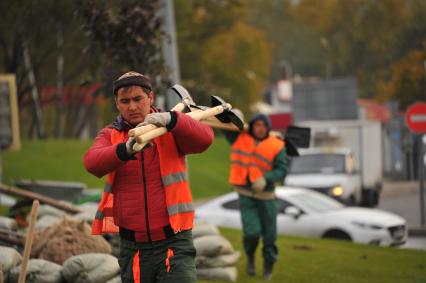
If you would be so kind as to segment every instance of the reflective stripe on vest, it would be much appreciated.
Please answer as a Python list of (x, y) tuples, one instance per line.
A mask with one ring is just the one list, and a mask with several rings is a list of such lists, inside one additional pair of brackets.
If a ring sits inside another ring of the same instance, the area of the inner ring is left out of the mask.
[[(179, 154), (173, 137), (171, 133), (167, 133), (153, 140), (157, 146), (159, 157), (162, 180), (165, 191), (166, 203), (170, 224), (175, 233), (193, 228), (194, 211), (191, 192), (189, 188), (187, 174), (185, 157)], [(104, 233), (118, 233), (118, 228), (114, 223), (112, 211), (113, 203), (113, 196), (112, 189), (115, 177), (115, 171), (107, 175), (107, 179), (99, 206), (94, 220), (92, 224), (92, 234), (97, 235)], [(124, 142), (126, 138), (125, 132), (121, 132), (114, 129), (111, 132), (111, 143), (114, 144)]]
[(274, 136), (271, 136), (261, 141), (256, 145), (255, 139), (246, 132), (239, 134), (237, 139), (233, 144), (231, 150), (231, 167), (229, 181), (232, 185), (241, 186), (247, 186), (247, 178), (251, 182), (253, 182), (264, 175), (267, 172), (273, 170), (273, 162), (276, 156), (284, 147), (284, 142)]

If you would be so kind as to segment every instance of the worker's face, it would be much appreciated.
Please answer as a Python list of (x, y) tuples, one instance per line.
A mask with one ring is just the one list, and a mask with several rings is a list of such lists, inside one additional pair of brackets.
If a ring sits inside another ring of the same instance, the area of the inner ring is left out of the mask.
[(264, 121), (262, 120), (258, 120), (253, 123), (252, 130), (254, 137), (258, 139), (262, 139), (264, 138), (268, 135), (268, 131), (267, 126), (266, 126)]
[(119, 89), (115, 98), (116, 106), (120, 113), (123, 119), (129, 123), (134, 126), (144, 121), (146, 115), (150, 113), (150, 108), (153, 102), (153, 95), (152, 90), (148, 95), (141, 87), (137, 86), (132, 86), (128, 88), (121, 88)]

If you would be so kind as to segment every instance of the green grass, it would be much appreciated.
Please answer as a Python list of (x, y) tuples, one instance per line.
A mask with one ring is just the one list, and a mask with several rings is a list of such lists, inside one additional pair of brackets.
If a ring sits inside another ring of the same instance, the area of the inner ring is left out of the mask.
[[(313, 283), (405, 283), (415, 283), (426, 282), (426, 252), (413, 250), (370, 246), (336, 241), (279, 236), (277, 243), (279, 251), (279, 259), (274, 268), (272, 282)], [(261, 246), (260, 244), (256, 255), (257, 271), (257, 276), (251, 277), (245, 274), (245, 255), (241, 257), (238, 263), (238, 282), (262, 282), (262, 269)], [(241, 231), (232, 229), (221, 229), (222, 234), (230, 241), (236, 250), (242, 251), (241, 238)], [(207, 283), (209, 281), (198, 281)]]
[(84, 152), (91, 146), (91, 141), (67, 140), (55, 141), (57, 140), (45, 140), (41, 141), (23, 141), (22, 148), (19, 152), (3, 152), (2, 161), (4, 176), (4, 182), (13, 186), (15, 181), (22, 178), (81, 182), (85, 183), (90, 187), (103, 187), (103, 181), (87, 173), (83, 166), (82, 159)]
[(188, 162), (190, 182), (190, 186), (194, 196), (194, 198), (205, 198), (220, 195), (231, 191), (229, 183), (228, 185), (229, 167), (229, 160), (230, 146), (223, 137), (216, 137), (214, 142), (207, 151), (201, 154), (189, 155)]
[[(280, 251), (280, 258), (274, 270), (274, 276), (271, 282), (320, 283), (332, 282), (381, 283), (404, 282), (415, 283), (426, 282), (426, 252), (388, 248), (382, 248), (330, 241), (279, 236), (277, 243)], [(15, 180), (22, 178), (73, 181), (86, 183), (90, 187), (103, 187), (103, 181), (86, 172), (82, 164), (82, 157), (85, 151), (90, 147), (91, 141), (66, 140), (60, 141), (49, 140), (45, 141), (24, 141), (22, 150), (18, 152), (4, 152), (2, 156), (4, 177), (5, 183), (13, 184)], [(227, 182), (229, 166), (229, 146), (223, 138), (218, 137), (206, 153), (189, 156), (190, 183), (195, 198), (206, 198), (222, 194), (230, 190)], [(230, 240), (235, 249), (242, 251), (241, 240), (241, 230), (222, 229), (223, 235)], [(243, 255), (238, 264), (238, 282), (262, 282), (261, 276), (249, 277), (244, 272), (245, 259)], [(259, 249), (257, 256), (258, 274), (261, 274), (261, 254)]]
[[(24, 141), (21, 151), (17, 152), (3, 152), (2, 161), (4, 176), (4, 182), (13, 186), (15, 181), (22, 178), (81, 182), (86, 183), (89, 188), (103, 188), (104, 180), (87, 173), (82, 164), (82, 158), (85, 151), (91, 146), (92, 141), (68, 140), (47, 140), (43, 141)], [(227, 181), (229, 166), (229, 146), (224, 139), (219, 137), (215, 141), (208, 151), (201, 154), (193, 155), (189, 155), (188, 162), (191, 187), (193, 191), (194, 198), (205, 198), (219, 195), (230, 190)]]

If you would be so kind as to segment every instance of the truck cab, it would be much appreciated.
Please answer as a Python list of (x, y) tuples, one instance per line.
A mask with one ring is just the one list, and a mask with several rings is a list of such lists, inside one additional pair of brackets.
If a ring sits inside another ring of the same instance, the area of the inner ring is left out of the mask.
[(359, 172), (357, 172), (353, 155), (350, 149), (344, 148), (310, 148), (312, 149), (299, 150), (300, 156), (292, 158), (288, 174), (285, 180), (285, 184), (289, 186), (305, 187), (327, 195), (345, 204), (350, 205), (360, 204), (362, 199), (362, 191), (361, 178)]

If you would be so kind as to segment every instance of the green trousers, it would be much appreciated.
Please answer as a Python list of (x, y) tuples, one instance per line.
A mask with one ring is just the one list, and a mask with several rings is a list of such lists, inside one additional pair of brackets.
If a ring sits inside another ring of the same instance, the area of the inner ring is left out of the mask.
[(264, 239), (263, 240), (262, 256), (263, 254), (264, 263), (273, 264), (277, 261), (278, 255), (278, 249), (275, 243), (277, 236), (277, 204), (275, 199), (271, 200), (260, 200), (245, 196), (239, 195), (240, 208), (243, 231), (243, 243), (245, 251), (248, 256), (253, 256), (257, 248), (260, 238)]
[[(137, 272), (135, 268), (139, 267), (139, 270), (140, 282), (147, 283), (170, 283), (174, 282), (185, 283), (196, 283), (195, 257), (196, 251), (193, 244), (192, 231), (188, 230), (179, 233), (170, 238), (164, 240), (147, 243), (137, 243), (120, 238), (120, 255), (118, 260), (121, 270), (121, 278), (123, 283), (135, 282), (134, 277)], [(134, 265), (135, 255), (139, 250), (139, 265)]]

